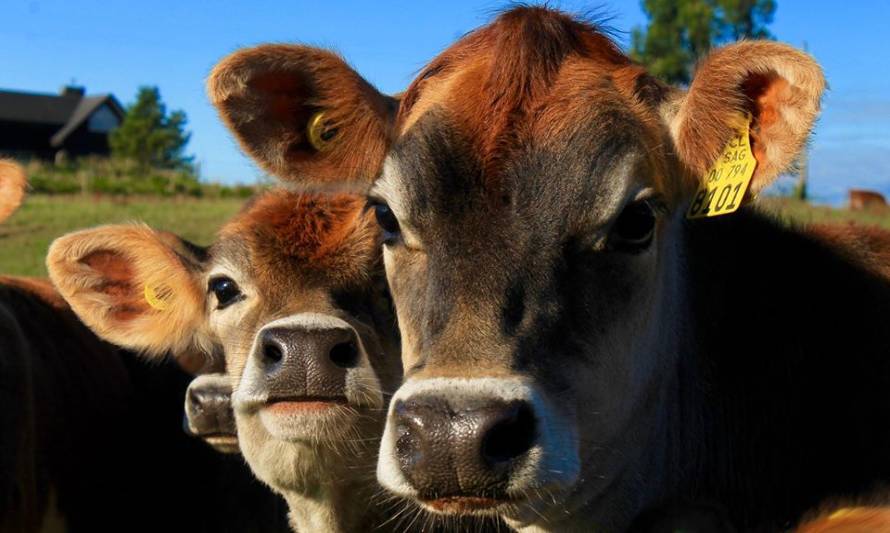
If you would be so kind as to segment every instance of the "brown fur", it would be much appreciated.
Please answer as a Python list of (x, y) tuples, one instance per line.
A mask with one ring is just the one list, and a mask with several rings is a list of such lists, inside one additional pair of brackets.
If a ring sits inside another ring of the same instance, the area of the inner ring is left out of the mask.
[(849, 533), (890, 531), (890, 508), (887, 504), (887, 498), (888, 494), (886, 490), (878, 490), (857, 498), (837, 499), (826, 502), (806, 514), (794, 530), (795, 533)]
[(890, 232), (875, 226), (869, 226), (848, 222), (844, 224), (817, 224), (806, 229), (809, 234), (845, 256), (850, 260), (879, 275), (890, 279)]
[[(6, 276), (0, 278), (0, 532), (27, 533), (42, 531), (104, 531), (113, 528), (145, 532), (156, 531), (173, 522), (191, 532), (218, 531), (222, 528), (271, 532), (285, 531), (282, 503), (255, 483), (239, 458), (225, 458), (183, 433), (179, 426), (183, 394), (190, 378), (171, 362), (149, 364), (96, 338), (79, 320), (47, 280)], [(254, 513), (261, 513), (266, 519), (258, 523)]]
[(70, 309), (67, 303), (56, 290), (48, 279), (43, 278), (0, 275), (0, 283), (4, 286), (19, 289), (27, 293), (32, 294), (44, 303), (58, 310), (68, 312)]
[(881, 194), (875, 191), (855, 189), (849, 190), (849, 209), (854, 210), (879, 209), (883, 209), (887, 207), (887, 203), (885, 197)]
[[(346, 65), (343, 59), (331, 52), (303, 46), (279, 45), (266, 45), (239, 51), (222, 60), (213, 70), (208, 80), (207, 89), (211, 101), (218, 109), (223, 120), (235, 133), (243, 148), (272, 174), (295, 181), (310, 176), (318, 182), (353, 180), (366, 183), (375, 177), (380, 162), (390, 143), (390, 136), (384, 125), (395, 108), (393, 100), (380, 94)], [(325, 152), (317, 152), (307, 141), (305, 127), (310, 117), (316, 110), (325, 110), (325, 118), (337, 132), (331, 149)]]
[(329, 197), (301, 194), (279, 189), (275, 194), (264, 195), (255, 201), (248, 210), (224, 227), (220, 233), (220, 238), (241, 236), (257, 259), (258, 272), (262, 277), (267, 270), (276, 270), (281, 263), (298, 265), (303, 274), (325, 279), (334, 287), (360, 283), (368, 278), (368, 266), (374, 264), (379, 253), (377, 232), (370, 213), (364, 211), (364, 198), (352, 195), (340, 194)]
[(0, 159), (0, 222), (9, 217), (19, 206), (24, 198), (27, 181), (23, 169), (13, 161)]
[[(399, 113), (398, 130), (404, 134), (419, 116), (438, 105), (446, 106), (459, 121), (457, 125), (473, 143), (487, 178), (497, 177), (500, 162), (507, 158), (520, 139), (516, 132), (526, 129), (546, 100), (552, 98), (551, 87), (568, 76), (562, 71), (564, 65), (582, 57), (593, 70), (609, 73), (630, 63), (611, 40), (596, 31), (594, 26), (542, 8), (533, 7), (517, 9), (507, 12), (490, 25), (471, 33), (432, 61), (425, 71), (408, 89)], [(566, 82), (569, 91), (583, 88), (591, 78), (579, 75)], [(557, 128), (571, 117), (563, 114), (552, 127)]]
[(804, 523), (796, 529), (796, 533), (857, 533), (890, 531), (890, 508), (868, 507), (855, 507), (836, 510), (827, 516)]

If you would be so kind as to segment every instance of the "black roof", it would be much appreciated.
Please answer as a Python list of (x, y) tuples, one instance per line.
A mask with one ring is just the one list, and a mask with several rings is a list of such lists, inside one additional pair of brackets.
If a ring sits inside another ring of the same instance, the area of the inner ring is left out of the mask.
[(124, 110), (115, 97), (109, 94), (83, 96), (82, 90), (74, 90), (67, 88), (60, 94), (43, 94), (0, 90), (0, 121), (16, 122), (57, 126), (59, 130), (51, 137), (51, 145), (60, 147), (69, 135), (88, 119), (90, 115), (106, 103), (119, 118), (123, 118)]

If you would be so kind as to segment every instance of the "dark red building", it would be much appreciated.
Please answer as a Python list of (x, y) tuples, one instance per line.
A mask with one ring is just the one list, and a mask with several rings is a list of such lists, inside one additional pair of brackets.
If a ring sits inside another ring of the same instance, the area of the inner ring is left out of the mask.
[(122, 122), (125, 111), (115, 97), (109, 94), (87, 96), (83, 87), (63, 87), (59, 94), (43, 94), (0, 90), (0, 154), (22, 159), (34, 158), (52, 160), (61, 156), (76, 157), (91, 155), (105, 155), (109, 153), (108, 134)]

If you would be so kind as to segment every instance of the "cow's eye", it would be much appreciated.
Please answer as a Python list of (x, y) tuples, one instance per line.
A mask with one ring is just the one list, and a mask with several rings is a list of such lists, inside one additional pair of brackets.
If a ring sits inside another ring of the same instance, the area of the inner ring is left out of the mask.
[(372, 204), (377, 222), (382, 230), (384, 243), (391, 244), (398, 240), (400, 233), (400, 227), (397, 219), (387, 204), (380, 202), (376, 202)]
[(644, 249), (651, 243), (656, 223), (656, 215), (653, 207), (649, 201), (637, 201), (626, 206), (615, 222), (611, 231), (610, 240), (613, 248), (628, 251), (636, 251)]
[(219, 276), (211, 279), (208, 283), (208, 291), (213, 293), (217, 300), (217, 309), (223, 309), (243, 299), (243, 294), (237, 284), (230, 278), (223, 276)]

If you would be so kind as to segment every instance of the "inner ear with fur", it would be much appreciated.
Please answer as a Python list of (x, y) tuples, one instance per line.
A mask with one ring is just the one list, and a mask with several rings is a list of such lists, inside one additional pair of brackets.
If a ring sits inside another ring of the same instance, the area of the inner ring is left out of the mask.
[(89, 253), (78, 261), (87, 266), (100, 276), (93, 289), (97, 292), (107, 296), (109, 318), (121, 322), (130, 321), (151, 310), (143, 297), (140, 288), (135, 286), (136, 275), (131, 266), (131, 261), (122, 254), (111, 250), (97, 250)]
[(687, 92), (671, 119), (671, 129), (679, 158), (696, 178), (700, 178), (713, 164), (735, 132), (733, 123), (737, 116), (747, 113), (751, 114), (750, 137), (752, 149), (757, 165), (749, 191), (754, 194), (771, 183), (781, 173), (788, 170), (805, 146), (819, 111), (825, 82), (821, 68), (810, 56), (787, 45), (770, 41), (743, 41), (714, 51), (702, 61)]
[(758, 161), (764, 161), (768, 157), (766, 143), (761, 141), (761, 137), (769, 134), (772, 128), (781, 127), (780, 120), (781, 106), (789, 104), (791, 97), (791, 87), (789, 82), (774, 72), (751, 75), (740, 87), (749, 101), (748, 111), (752, 117), (750, 128), (750, 142), (753, 154)]
[(98, 335), (109, 342), (154, 356), (184, 353), (203, 342), (204, 304), (205, 293), (200, 280), (200, 259), (183, 241), (168, 233), (156, 231), (142, 225), (117, 225), (100, 227), (71, 233), (59, 238), (51, 244), (47, 256), (47, 269), (52, 282), (80, 319)]

